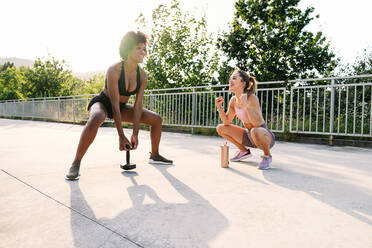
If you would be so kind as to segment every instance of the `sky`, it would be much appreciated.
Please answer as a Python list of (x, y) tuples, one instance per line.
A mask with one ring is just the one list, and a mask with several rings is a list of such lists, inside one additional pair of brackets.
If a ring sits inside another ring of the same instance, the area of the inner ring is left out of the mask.
[[(141, 12), (149, 19), (153, 9), (163, 2), (167, 4), (168, 0), (113, 0), (99, 1), (67, 0), (63, 1), (49, 0), (3, 0), (0, 4), (0, 57), (16, 57), (30, 59), (45, 56), (49, 53), (57, 59), (64, 59), (74, 72), (85, 72), (99, 70), (104, 70), (119, 59), (118, 48), (120, 40), (125, 33), (130, 30), (135, 30), (135, 20)], [(353, 62), (356, 56), (361, 54), (363, 50), (369, 46), (372, 47), (372, 32), (370, 32), (370, 12), (372, 8), (372, 1), (368, 0), (302, 0), (300, 4), (301, 9), (307, 6), (315, 6), (315, 13), (321, 16), (308, 27), (311, 32), (322, 31), (330, 42), (331, 46), (344, 63)], [(233, 19), (235, 0), (180, 0), (180, 5), (183, 11), (188, 11), (200, 16), (205, 11), (209, 31), (214, 33), (226, 29)]]

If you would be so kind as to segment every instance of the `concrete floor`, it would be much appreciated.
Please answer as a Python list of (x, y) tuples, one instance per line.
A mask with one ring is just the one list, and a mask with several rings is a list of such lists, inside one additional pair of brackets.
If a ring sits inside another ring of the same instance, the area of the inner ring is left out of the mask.
[[(219, 147), (222, 142), (221, 138), (172, 133), (162, 133), (161, 154), (175, 161), (173, 166), (147, 164), (150, 148), (149, 132), (140, 130), (139, 149), (131, 152), (132, 162), (137, 163), (137, 169), (130, 173), (122, 171), (118, 165), (124, 161), (125, 153), (118, 150), (118, 140), (115, 128), (100, 128), (97, 137), (83, 160), (80, 180), (71, 182), (64, 179), (73, 157), (83, 126), (57, 123), (0, 119), (0, 247), (147, 247), (312, 247), (363, 248), (372, 247), (372, 150), (349, 147), (335, 147), (278, 142), (273, 149), (273, 168), (267, 171), (256, 170), (262, 153), (254, 148), (252, 158), (245, 162), (231, 163), (230, 168), (220, 169)], [(230, 145), (230, 155), (236, 150)], [(132, 132), (125, 130), (128, 136)]]

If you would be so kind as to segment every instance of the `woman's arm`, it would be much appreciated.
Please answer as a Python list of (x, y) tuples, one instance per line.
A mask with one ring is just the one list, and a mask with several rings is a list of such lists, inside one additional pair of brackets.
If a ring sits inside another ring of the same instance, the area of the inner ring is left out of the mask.
[(134, 106), (133, 128), (133, 130), (131, 140), (135, 145), (134, 144), (134, 149), (136, 149), (138, 145), (138, 137), (140, 122), (141, 117), (142, 113), (142, 107), (144, 91), (147, 86), (147, 76), (144, 70), (142, 68), (141, 71), (141, 84), (138, 92), (137, 93)]
[(232, 121), (234, 118), (236, 113), (235, 112), (234, 106), (235, 102), (235, 97), (236, 96), (232, 97), (229, 103), (229, 107), (227, 113), (225, 113), (223, 109), (222, 104), (224, 101), (222, 97), (217, 98), (216, 100), (216, 104), (219, 114), (220, 118), (222, 121), (224, 125), (229, 125)]
[(119, 100), (120, 98), (117, 83), (118, 85), (118, 76), (115, 72), (113, 67), (110, 67), (107, 72), (107, 77), (108, 93), (111, 103), (112, 107), (113, 117), (115, 124), (119, 137), (119, 150), (127, 150), (126, 145), (126, 144), (130, 145), (129, 141), (127, 139), (124, 134), (122, 126), (121, 114), (120, 111)]

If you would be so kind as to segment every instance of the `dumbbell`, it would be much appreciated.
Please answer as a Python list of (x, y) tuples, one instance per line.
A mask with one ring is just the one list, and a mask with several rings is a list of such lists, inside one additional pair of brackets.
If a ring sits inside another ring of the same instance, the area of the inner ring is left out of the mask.
[[(126, 147), (128, 150), (126, 152), (126, 164), (124, 165), (120, 165), (120, 168), (124, 170), (131, 170), (136, 168), (136, 164), (130, 163), (130, 148), (131, 148), (127, 143)], [(132, 148), (134, 148), (134, 143), (132, 143)]]

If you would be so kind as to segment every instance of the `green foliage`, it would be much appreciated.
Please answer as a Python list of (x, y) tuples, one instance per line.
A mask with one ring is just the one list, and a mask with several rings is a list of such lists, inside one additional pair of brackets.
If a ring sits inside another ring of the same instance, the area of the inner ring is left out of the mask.
[(238, 0), (235, 5), (236, 10), (233, 22), (228, 32), (223, 32), (218, 39), (217, 46), (226, 54), (228, 61), (232, 61), (240, 68), (247, 71), (257, 77), (259, 81), (283, 80), (290, 79), (305, 78), (319, 76), (328, 76), (338, 63), (334, 53), (330, 49), (329, 44), (321, 32), (313, 33), (306, 31), (306, 27), (315, 17), (311, 16), (315, 8), (307, 8), (303, 11), (298, 8), (299, 0)]
[(5, 71), (8, 69), (6, 68), (13, 67), (14, 67), (14, 63), (10, 62), (7, 62), (2, 65), (0, 65), (0, 72)]
[[(368, 74), (372, 74), (372, 47), (370, 46), (365, 48), (362, 55), (358, 56), (353, 63), (344, 65), (340, 68), (340, 72), (338, 76), (363, 75)], [(362, 99), (364, 99), (364, 120), (370, 120), (372, 114), (371, 110), (372, 106), (372, 86), (368, 85), (364, 87), (364, 97), (363, 94), (363, 90), (360, 85), (354, 89), (357, 89), (356, 93), (353, 91), (353, 87), (348, 87), (350, 95), (352, 97), (352, 93), (357, 95), (354, 97), (359, 100), (356, 108), (360, 110), (362, 109), (363, 103)], [(371, 77), (366, 77), (364, 78), (353, 79), (348, 79), (338, 80), (338, 84), (346, 84), (367, 83), (371, 82)], [(357, 120), (362, 118), (362, 111), (356, 111)], [(346, 87), (341, 89), (345, 96)], [(343, 99), (343, 104), (345, 101)], [(368, 125), (363, 126), (369, 126)]]
[(29, 98), (51, 96), (64, 96), (71, 95), (96, 94), (100, 92), (104, 85), (104, 74), (99, 74), (91, 76), (88, 80), (83, 80), (72, 75), (72, 72), (68, 68), (64, 61), (60, 61), (49, 55), (47, 58), (38, 58), (35, 62), (33, 68), (23, 67), (15, 68), (13, 63), (8, 62), (3, 65), (0, 65), (0, 100), (7, 100), (23, 98)]
[(27, 83), (22, 86), (22, 91), (25, 96), (29, 98), (35, 97), (54, 96), (67, 95), (71, 95), (73, 86), (71, 70), (67, 69), (67, 66), (64, 60), (60, 61), (49, 55), (46, 59), (37, 58), (34, 64), (33, 68), (25, 71), (25, 75), (27, 79)]
[[(218, 58), (211, 48), (212, 41), (206, 30), (206, 21), (204, 16), (199, 20), (189, 13), (182, 13), (179, 4), (178, 0), (172, 0), (169, 6), (161, 4), (157, 8), (153, 10), (151, 30), (151, 36), (149, 48), (149, 56), (146, 62), (145, 67), (149, 81), (149, 88), (165, 88), (182, 87), (212, 84), (217, 83), (214, 75), (217, 70)], [(141, 14), (136, 21), (141, 25), (145, 27), (146, 21)]]
[[(5, 65), (1, 68), (0, 75), (0, 100), (7, 100), (23, 98), (23, 96), (21, 92), (21, 85), (25, 83), (25, 78), (22, 72), (21, 72), (13, 66), (11, 66), (4, 64)], [(3, 69), (6, 68), (5, 70)]]
[(94, 94), (98, 94), (103, 89), (104, 85), (105, 75), (101, 73), (93, 76), (86, 80), (82, 80), (78, 78), (74, 77), (72, 81), (71, 90), (73, 95)]
[(349, 76), (350, 74), (357, 75), (368, 74), (372, 74), (372, 47), (365, 48), (363, 54), (356, 59), (353, 65), (349, 66)]

